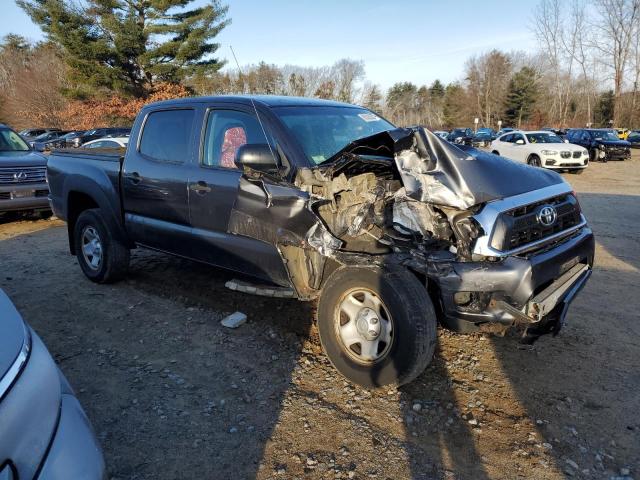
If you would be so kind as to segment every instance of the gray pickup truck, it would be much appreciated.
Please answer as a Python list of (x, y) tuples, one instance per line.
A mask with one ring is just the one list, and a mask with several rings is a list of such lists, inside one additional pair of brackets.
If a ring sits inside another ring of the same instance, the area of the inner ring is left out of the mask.
[(46, 170), (47, 158), (32, 150), (29, 146), (15, 131), (0, 123), (0, 215), (9, 212), (23, 211), (36, 212), (50, 212), (48, 197), (49, 191), (46, 179)]
[(126, 152), (54, 152), (47, 163), (51, 205), (56, 215), (67, 221), (70, 247), (86, 276), (96, 282), (112, 282), (126, 275), (131, 248), (146, 247), (233, 270), (257, 280), (229, 282), (229, 288), (254, 294), (318, 301), (317, 320), (323, 348), (334, 366), (350, 380), (367, 387), (408, 383), (429, 364), (435, 348), (437, 323), (460, 332), (498, 332), (517, 328), (528, 342), (545, 333), (557, 333), (565, 319), (569, 304), (590, 276), (594, 255), (594, 238), (572, 189), (558, 174), (443, 141), (424, 128), (397, 128), (373, 112), (356, 106), (322, 100), (267, 96), (227, 96), (180, 99), (146, 105), (136, 119)]

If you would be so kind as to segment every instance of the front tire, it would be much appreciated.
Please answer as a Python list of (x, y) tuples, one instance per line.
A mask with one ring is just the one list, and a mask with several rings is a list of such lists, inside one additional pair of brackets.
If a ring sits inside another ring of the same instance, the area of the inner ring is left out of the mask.
[(381, 267), (377, 266), (359, 267), (343, 267), (334, 272), (327, 281), (319, 300), (317, 319), (321, 342), (326, 355), (338, 371), (349, 380), (366, 388), (375, 388), (387, 385), (397, 386), (408, 383), (422, 373), (433, 357), (437, 338), (437, 322), (434, 308), (426, 289), (411, 272), (404, 268), (395, 266)]
[(534, 154), (535, 155), (532, 155), (528, 158), (527, 163), (531, 166), (538, 167), (542, 167), (541, 161), (539, 156)]
[(98, 283), (110, 283), (120, 280), (125, 277), (128, 270), (130, 255), (129, 249), (118, 240), (111, 232), (99, 209), (90, 209), (82, 212), (78, 218), (74, 228), (74, 241), (77, 259), (84, 274), (92, 281)]

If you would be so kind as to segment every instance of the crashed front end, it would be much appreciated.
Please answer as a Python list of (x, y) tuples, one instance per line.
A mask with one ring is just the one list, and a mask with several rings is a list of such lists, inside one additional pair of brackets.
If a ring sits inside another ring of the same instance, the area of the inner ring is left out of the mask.
[[(262, 175), (245, 175), (231, 219), (230, 231), (267, 241), (277, 247), (284, 261), (290, 282), (299, 299), (317, 298), (327, 275), (342, 265), (390, 264), (406, 266), (422, 278), (438, 310), (441, 323), (458, 331), (487, 331), (502, 333), (515, 325), (531, 336), (557, 331), (564, 321), (568, 305), (589, 277), (593, 262), (594, 240), (571, 188), (554, 172), (534, 168), (481, 152), (467, 153), (443, 141), (423, 128), (389, 130), (354, 142), (319, 167), (298, 169), (293, 187)], [(265, 193), (262, 209), (258, 209), (257, 191)], [(540, 215), (554, 212), (553, 222)]]

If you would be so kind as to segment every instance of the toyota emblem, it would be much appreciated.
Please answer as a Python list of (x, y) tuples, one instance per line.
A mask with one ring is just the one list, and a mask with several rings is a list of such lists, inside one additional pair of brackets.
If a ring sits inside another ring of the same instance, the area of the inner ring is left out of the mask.
[(13, 174), (13, 178), (15, 182), (23, 181), (27, 179), (27, 173), (23, 171), (20, 171)]
[(540, 224), (547, 227), (551, 226), (556, 222), (557, 218), (557, 210), (552, 206), (549, 205), (542, 207), (539, 211), (537, 215), (537, 219)]

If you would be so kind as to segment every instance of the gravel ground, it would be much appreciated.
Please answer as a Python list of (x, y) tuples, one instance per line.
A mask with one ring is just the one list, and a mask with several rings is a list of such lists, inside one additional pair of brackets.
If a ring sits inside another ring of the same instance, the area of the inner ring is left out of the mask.
[[(66, 227), (59, 220), (9, 221), (0, 224), (0, 284), (44, 341), (76, 389), (104, 448), (110, 479), (209, 479), (368, 478), (481, 479), (640, 478), (640, 154), (631, 161), (591, 165), (582, 176), (565, 175), (574, 186), (598, 239), (596, 273), (570, 310), (568, 325), (557, 338), (544, 337), (532, 347), (519, 346), (513, 338), (453, 334), (441, 329), (434, 363), (413, 383), (398, 390), (369, 392), (346, 383), (331, 367), (319, 349), (313, 304), (253, 297), (225, 290), (224, 283), (232, 275), (205, 266), (151, 252), (135, 251), (129, 279), (116, 285), (98, 286), (85, 279), (74, 258), (67, 254)], [(235, 331), (222, 327), (219, 320), (238, 309), (248, 315), (248, 322)]]

